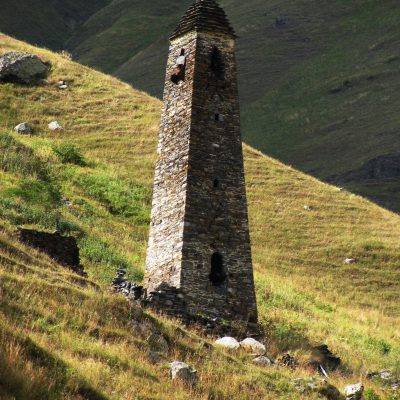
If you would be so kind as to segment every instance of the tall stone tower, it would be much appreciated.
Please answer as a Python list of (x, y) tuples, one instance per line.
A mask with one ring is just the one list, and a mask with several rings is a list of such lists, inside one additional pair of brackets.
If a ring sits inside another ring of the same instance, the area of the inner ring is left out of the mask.
[(171, 38), (164, 91), (164, 105), (162, 114), (154, 188), (149, 242), (146, 265), (145, 285), (148, 298), (165, 311), (255, 322), (257, 315), (249, 233), (240, 125), (240, 117), (234, 48), (235, 35), (224, 12), (214, 0), (197, 0), (184, 15)]

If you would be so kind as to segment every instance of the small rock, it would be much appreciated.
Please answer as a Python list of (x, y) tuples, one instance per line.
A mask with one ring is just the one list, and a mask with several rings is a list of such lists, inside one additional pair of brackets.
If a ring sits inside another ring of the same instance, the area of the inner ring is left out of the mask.
[(351, 264), (356, 262), (356, 259), (348, 257), (346, 259), (345, 257), (344, 263), (347, 264)]
[(8, 52), (0, 57), (0, 81), (10, 82), (17, 82), (27, 84), (33, 83), (43, 78), (48, 74), (49, 66), (42, 62), (39, 57), (33, 54), (18, 52)]
[(61, 79), (58, 83), (58, 87), (61, 89), (67, 89), (68, 87), (68, 85), (66, 81), (62, 80)]
[(253, 363), (257, 364), (257, 365), (265, 367), (269, 367), (273, 366), (273, 362), (268, 357), (264, 356), (260, 356), (253, 359)]
[(170, 371), (170, 375), (172, 380), (179, 380), (190, 386), (194, 386), (196, 383), (198, 378), (197, 377), (197, 371), (185, 363), (179, 361), (175, 361), (170, 364), (171, 368)]
[(311, 211), (312, 209), (312, 207), (308, 205), (304, 205), (303, 209), (304, 207), (304, 210)]
[(223, 338), (216, 340), (215, 344), (222, 347), (230, 349), (238, 349), (240, 346), (239, 342), (234, 338), (232, 337), (223, 337)]
[(392, 382), (390, 385), (391, 389), (394, 391), (400, 391), (400, 380), (398, 381)]
[(364, 387), (361, 382), (356, 384), (352, 385), (350, 385), (345, 387), (344, 392), (345, 395), (347, 400), (362, 400), (363, 393), (364, 391)]
[(278, 365), (282, 367), (288, 367), (293, 369), (297, 367), (298, 365), (298, 364), (295, 358), (289, 354), (288, 353), (279, 357), (276, 362), (277, 364)]
[(264, 355), (266, 351), (266, 347), (263, 344), (256, 340), (252, 338), (247, 338), (240, 342), (240, 346), (246, 351), (254, 355)]
[(48, 128), (53, 131), (62, 130), (63, 130), (63, 127), (61, 125), (58, 121), (53, 121), (48, 124)]
[(326, 381), (326, 380), (313, 377), (308, 379), (299, 378), (292, 380), (289, 384), (293, 386), (297, 390), (303, 393), (308, 393), (313, 392), (322, 395), (325, 399), (330, 400), (339, 400), (342, 398), (340, 393), (338, 389)]
[(161, 353), (170, 351), (169, 350), (169, 345), (167, 341), (164, 337), (164, 336), (160, 334), (152, 333), (147, 340), (151, 349), (152, 350), (157, 352), (161, 352)]
[(24, 122), (25, 123), (21, 123), (16, 126), (15, 129), (16, 132), (22, 134), (30, 134), (33, 132), (33, 128), (28, 123)]

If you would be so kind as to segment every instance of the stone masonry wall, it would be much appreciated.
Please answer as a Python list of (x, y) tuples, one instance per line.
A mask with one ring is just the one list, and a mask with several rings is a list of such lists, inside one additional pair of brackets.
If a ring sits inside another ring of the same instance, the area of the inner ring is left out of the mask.
[(86, 275), (83, 270), (83, 267), (80, 263), (79, 249), (75, 237), (66, 237), (61, 235), (57, 232), (53, 233), (43, 232), (31, 229), (18, 229), (18, 236), (20, 241), (41, 251), (47, 254), (61, 264), (68, 267), (80, 275)]
[[(158, 158), (156, 166), (149, 238), (146, 266), (145, 284), (148, 293), (155, 291), (162, 283), (179, 288), (181, 283), (181, 266), (184, 216), (186, 204), (186, 194), (188, 159), (191, 118), (191, 103), (193, 88), (193, 82), (196, 41), (196, 33), (189, 33), (171, 43), (167, 65), (164, 95), (164, 104), (161, 121), (158, 150)], [(185, 79), (175, 84), (171, 79), (176, 69), (176, 61), (181, 55), (183, 48), (185, 52)]]
[[(159, 308), (163, 308), (162, 286), (179, 289), (179, 303), (172, 306), (173, 299), (168, 299), (168, 307), (181, 310), (184, 304), (186, 314), (256, 321), (257, 317), (250, 244), (240, 128), (240, 115), (233, 39), (232, 35), (202, 32), (193, 32), (172, 41), (168, 60), (155, 180), (145, 281), (148, 296), (156, 297)], [(184, 79), (174, 83), (171, 78), (177, 71), (177, 60), (184, 52), (185, 60)], [(210, 279), (213, 275), (212, 259), (219, 260), (217, 279)]]
[[(187, 203), (185, 221), (182, 275), (182, 286), (188, 306), (188, 311), (227, 318), (240, 318), (253, 321), (257, 320), (257, 314), (253, 275), (247, 208), (241, 136), (240, 131), (240, 116), (234, 47), (234, 40), (229, 36), (203, 32), (198, 33), (192, 111), (192, 123), (190, 143)], [(218, 253), (222, 258), (224, 271), (227, 276), (224, 284), (215, 286), (210, 280), (211, 258), (214, 253)]]

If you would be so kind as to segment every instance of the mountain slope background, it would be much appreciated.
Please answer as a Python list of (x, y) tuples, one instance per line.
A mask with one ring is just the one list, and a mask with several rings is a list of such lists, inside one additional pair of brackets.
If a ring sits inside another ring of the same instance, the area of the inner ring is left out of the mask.
[[(245, 162), (258, 306), (268, 352), (272, 358), (289, 351), (299, 359), (301, 366), (297, 371), (254, 368), (246, 356), (206, 350), (210, 346), (200, 330), (188, 330), (175, 321), (167, 320), (150, 313), (132, 313), (124, 299), (109, 293), (108, 288), (118, 266), (126, 265), (130, 278), (140, 280), (143, 275), (153, 174), (156, 154), (160, 102), (115, 79), (72, 62), (66, 58), (0, 35), (0, 54), (13, 50), (33, 52), (52, 64), (51, 74), (42, 85), (29, 87), (9, 83), (0, 85), (0, 260), (0, 315), (1, 353), (0, 396), (46, 399), (64, 398), (112, 399), (129, 398), (220, 398), (277, 399), (322, 398), (317, 395), (299, 393), (287, 383), (294, 377), (309, 375), (310, 346), (325, 343), (342, 358), (343, 368), (331, 376), (331, 381), (340, 388), (355, 381), (368, 370), (391, 369), (395, 374), (399, 373), (400, 217), (356, 195), (318, 181), (245, 145)], [(27, 226), (74, 235), (78, 240), (84, 265), (89, 274), (88, 282), (70, 273), (44, 256), (18, 243), (12, 235), (18, 226)], [(188, 394), (185, 388), (169, 383), (167, 363), (153, 365), (148, 359), (148, 332), (163, 332), (170, 343), (167, 359), (180, 358), (198, 369), (201, 380), (198, 388)], [(370, 394), (379, 394), (381, 399), (396, 400), (396, 394), (381, 382), (365, 381)], [(30, 121), (36, 132), (31, 137), (14, 134), (13, 127), (21, 121)], [(60, 132), (50, 132), (46, 125), (56, 118), (66, 128)], [(67, 91), (57, 88), (60, 78), (70, 83)], [(135, 320), (148, 327), (144, 334), (135, 324)], [(356, 263), (344, 264), (345, 257), (355, 257)]]
[[(399, 117), (396, 111), (400, 106), (400, 29), (397, 22), (400, 17), (400, 6), (396, 0), (317, 1), (313, 0), (252, 0), (245, 2), (225, 0), (220, 2), (227, 12), (239, 36), (237, 53), (242, 110), (243, 135), (246, 142), (265, 153), (328, 182), (334, 182), (395, 211), (400, 209), (400, 192)], [(191, 1), (183, 0), (145, 2), (141, 0), (118, 0), (80, 4), (72, 1), (54, 8), (58, 18), (45, 18), (46, 23), (39, 29), (37, 24), (23, 24), (23, 29), (13, 21), (22, 19), (27, 15), (7, 1), (8, 6), (0, 18), (0, 29), (35, 43), (38, 32), (48, 31), (40, 44), (59, 49), (67, 48), (81, 62), (116, 76), (153, 95), (161, 97), (168, 44), (168, 36)], [(39, 9), (29, 7), (29, 18), (41, 18)], [(70, 15), (74, 15), (72, 27), (65, 24)], [(42, 1), (42, 5), (54, 4), (58, 3)]]

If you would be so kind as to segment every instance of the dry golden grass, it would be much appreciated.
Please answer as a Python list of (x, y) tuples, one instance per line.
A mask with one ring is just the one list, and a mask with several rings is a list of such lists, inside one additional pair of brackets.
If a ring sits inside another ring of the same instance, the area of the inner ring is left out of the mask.
[[(0, 239), (0, 322), (3, 356), (1, 362), (16, 382), (21, 382), (21, 375), (29, 377), (23, 381), (21, 398), (29, 398), (23, 393), (35, 393), (36, 398), (75, 398), (80, 391), (95, 391), (94, 398), (125, 399), (146, 398), (281, 399), (302, 398), (287, 383), (291, 376), (306, 375), (307, 371), (264, 370), (251, 366), (245, 354), (233, 355), (234, 362), (218, 351), (209, 351), (199, 346), (200, 332), (184, 330), (177, 322), (140, 313), (134, 317), (146, 322), (151, 329), (164, 332), (171, 342), (171, 350), (167, 357), (185, 359), (199, 370), (201, 381), (198, 389), (188, 394), (185, 389), (169, 382), (167, 365), (151, 365), (146, 358), (147, 344), (143, 335), (136, 334), (129, 324), (130, 309), (123, 299), (108, 293), (105, 285), (114, 273), (114, 266), (103, 260), (95, 262), (88, 252), (94, 249), (86, 243), (106, 243), (116, 255), (127, 261), (132, 272), (143, 271), (147, 231), (146, 221), (136, 222), (120, 214), (112, 214), (102, 199), (90, 192), (82, 182), (83, 177), (110, 178), (125, 190), (125, 183), (146, 190), (150, 193), (155, 159), (160, 102), (112, 78), (76, 64), (64, 58), (0, 35), (0, 53), (13, 49), (33, 51), (54, 65), (48, 81), (39, 87), (21, 87), (10, 84), (0, 85), (0, 129), (35, 151), (42, 162), (53, 164), (59, 177), (62, 193), (77, 204), (59, 209), (63, 220), (80, 228), (80, 241), (86, 252), (83, 259), (94, 285), (83, 287), (82, 282), (44, 257), (18, 244), (9, 236), (15, 225), (11, 217), (2, 217), (5, 230)], [(269, 158), (246, 146), (245, 160), (253, 250), (260, 317), (269, 354), (274, 357), (287, 350), (305, 360), (310, 345), (324, 342), (343, 359), (348, 372), (333, 374), (332, 381), (340, 387), (355, 380), (368, 369), (400, 368), (399, 296), (400, 290), (399, 216), (383, 209), (362, 198), (320, 182)], [(75, 143), (93, 165), (85, 167), (56, 164), (51, 146), (65, 141)], [(19, 174), (0, 170), (0, 197), (22, 180)], [(36, 136), (17, 138), (11, 131), (16, 124), (25, 120), (34, 123)], [(39, 365), (27, 339), (49, 356)], [(66, 128), (56, 133), (47, 130), (47, 124), (55, 118)], [(69, 88), (64, 92), (57, 88), (58, 79), (68, 80)], [(389, 398), (376, 384), (365, 382), (384, 398)], [(40, 392), (43, 380), (53, 387), (50, 391)], [(142, 207), (144, 213), (149, 212), (149, 204), (145, 197)], [(345, 257), (355, 257), (355, 264), (344, 264)], [(4, 387), (4, 382), (0, 379), (0, 394)]]

